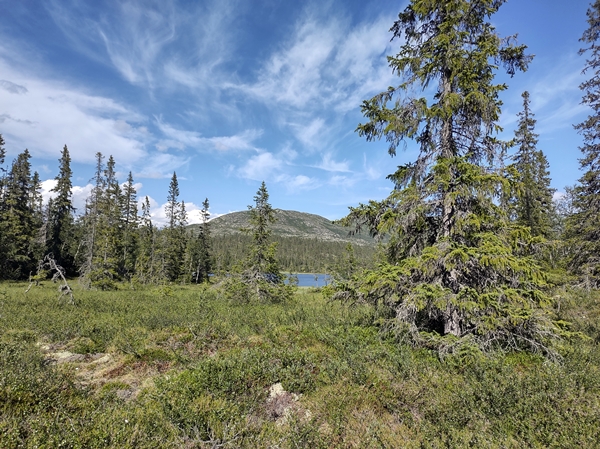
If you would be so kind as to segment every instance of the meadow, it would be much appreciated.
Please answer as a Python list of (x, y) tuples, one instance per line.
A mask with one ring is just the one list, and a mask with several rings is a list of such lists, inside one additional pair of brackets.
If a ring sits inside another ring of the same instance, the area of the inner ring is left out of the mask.
[(25, 293), (27, 283), (0, 283), (0, 448), (356, 448), (442, 448), (599, 447), (600, 432), (600, 293), (574, 290), (556, 291), (556, 315), (571, 322), (582, 337), (561, 343), (561, 360), (554, 363), (526, 353), (457, 354), (441, 359), (436, 352), (409, 347), (373, 325), (378, 312), (369, 306), (350, 306), (326, 300), (317, 289), (301, 288), (291, 301), (276, 304), (258, 303), (239, 304), (223, 298), (217, 290), (204, 286), (170, 286), (102, 292), (75, 289), (76, 306), (59, 299), (55, 284), (48, 282)]

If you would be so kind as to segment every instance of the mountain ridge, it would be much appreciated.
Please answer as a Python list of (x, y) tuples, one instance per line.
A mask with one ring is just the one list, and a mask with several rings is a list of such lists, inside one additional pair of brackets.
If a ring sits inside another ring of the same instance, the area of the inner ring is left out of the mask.
[[(376, 240), (364, 233), (349, 235), (350, 229), (337, 224), (326, 218), (315, 214), (290, 210), (274, 209), (276, 221), (271, 227), (274, 237), (291, 237), (321, 240), (327, 242), (346, 242), (362, 246), (376, 246)], [(250, 227), (249, 219), (250, 211), (238, 211), (219, 216), (210, 221), (210, 231), (212, 235), (218, 236), (243, 234), (242, 228)], [(197, 229), (200, 225), (191, 225), (187, 228)]]

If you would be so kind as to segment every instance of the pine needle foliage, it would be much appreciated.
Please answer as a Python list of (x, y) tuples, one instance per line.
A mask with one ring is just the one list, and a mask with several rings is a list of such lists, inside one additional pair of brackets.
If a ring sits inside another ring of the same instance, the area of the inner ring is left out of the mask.
[[(504, 208), (499, 206), (501, 197), (510, 187), (500, 163), (508, 144), (495, 138), (502, 105), (498, 95), (508, 87), (494, 82), (495, 71), (502, 65), (510, 76), (526, 69), (532, 57), (527, 55), (525, 45), (516, 45), (515, 36), (499, 38), (489, 20), (505, 1), (501, 0), (412, 0), (391, 28), (394, 38), (402, 41), (399, 54), (388, 58), (390, 67), (401, 79), (401, 84), (363, 102), (362, 111), (368, 121), (358, 126), (357, 131), (368, 140), (387, 139), (390, 155), (394, 156), (399, 146), (413, 140), (420, 150), (417, 161), (400, 166), (389, 178), (396, 187), (387, 199), (353, 208), (343, 222), (360, 228), (365, 227), (373, 234), (388, 234), (387, 262), (342, 287), (335, 297), (376, 303), (389, 309), (394, 317), (388, 324), (416, 344), (432, 344), (441, 350), (467, 344), (480, 349), (525, 349), (551, 355), (550, 342), (560, 331), (548, 315), (544, 273), (528, 255), (532, 239), (528, 228), (510, 223)], [(422, 98), (412, 94), (419, 91), (423, 92)]]
[(523, 110), (518, 113), (518, 128), (515, 133), (515, 142), (518, 148), (513, 158), (513, 166), (518, 174), (519, 189), (513, 200), (513, 205), (515, 212), (515, 219), (518, 224), (529, 227), (532, 235), (543, 237), (547, 239), (552, 237), (552, 218), (555, 214), (552, 197), (555, 190), (550, 187), (549, 164), (542, 150), (537, 149), (538, 136), (535, 132), (536, 119), (530, 109), (530, 96), (527, 91), (522, 94), (523, 102)]
[(583, 73), (590, 74), (590, 78), (581, 84), (580, 88), (583, 92), (582, 104), (589, 106), (593, 111), (584, 121), (574, 127), (583, 137), (583, 144), (580, 148), (584, 156), (580, 159), (580, 167), (584, 172), (573, 192), (573, 205), (575, 212), (568, 218), (567, 223), (566, 235), (572, 246), (576, 247), (570, 262), (570, 267), (580, 278), (587, 287), (600, 288), (600, 228), (598, 224), (600, 220), (600, 40), (600, 1), (596, 0), (590, 6), (587, 13), (589, 27), (584, 33), (580, 41), (587, 45), (579, 51), (581, 55), (587, 54), (586, 64)]

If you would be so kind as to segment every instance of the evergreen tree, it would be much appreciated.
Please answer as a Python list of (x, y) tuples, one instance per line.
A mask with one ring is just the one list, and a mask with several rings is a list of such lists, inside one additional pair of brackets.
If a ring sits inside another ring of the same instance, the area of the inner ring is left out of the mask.
[(47, 228), (46, 218), (43, 205), (43, 198), (41, 192), (41, 182), (38, 172), (36, 171), (33, 176), (30, 197), (30, 208), (32, 212), (32, 238), (29, 251), (31, 255), (31, 263), (36, 263), (43, 259), (46, 248), (47, 241), (46, 240), (46, 226)]
[(253, 277), (268, 279), (275, 283), (281, 282), (281, 276), (276, 258), (275, 259), (276, 244), (271, 243), (271, 225), (277, 221), (273, 210), (269, 202), (269, 195), (264, 180), (254, 198), (255, 203), (254, 206), (248, 206), (250, 213), (250, 228), (246, 230), (252, 237), (252, 243), (249, 258), (247, 262), (247, 266)]
[(139, 239), (139, 245), (138, 254), (135, 267), (136, 279), (140, 282), (146, 284), (158, 281), (157, 276), (157, 229), (153, 225), (150, 212), (151, 206), (147, 195), (142, 204), (142, 212), (141, 223), (138, 231)]
[(187, 216), (184, 202), (178, 202), (179, 193), (178, 180), (175, 172), (174, 172), (170, 183), (165, 211), (168, 222), (165, 232), (165, 248), (164, 252), (165, 260), (165, 268), (166, 278), (170, 281), (174, 281), (179, 279), (184, 275), (183, 271), (185, 256), (185, 252), (187, 244), (185, 227), (187, 224)]
[(105, 290), (117, 288), (115, 282), (120, 279), (122, 248), (122, 230), (121, 215), (122, 193), (116, 176), (114, 159), (111, 155), (107, 163), (104, 167), (104, 157), (99, 151), (96, 155), (96, 168), (93, 180), (94, 184), (86, 205), (86, 213), (83, 218), (85, 255), (83, 263), (80, 269), (82, 282), (87, 286)]
[(279, 264), (276, 258), (277, 243), (271, 241), (271, 226), (276, 220), (275, 213), (269, 202), (269, 195), (264, 180), (254, 198), (255, 205), (248, 206), (250, 213), (250, 227), (243, 230), (250, 235), (252, 239), (248, 257), (245, 262), (245, 267), (241, 277), (241, 283), (234, 285), (234, 291), (237, 290), (239, 298), (247, 300), (254, 298), (260, 301), (282, 301), (290, 298), (295, 288), (295, 284), (291, 281), (288, 285), (284, 285), (284, 277), (280, 271)]
[(587, 46), (582, 48), (579, 53), (588, 55), (583, 73), (591, 72), (590, 78), (580, 85), (580, 89), (584, 92), (582, 103), (590, 107), (592, 112), (585, 121), (574, 127), (583, 137), (583, 144), (580, 148), (584, 156), (580, 159), (580, 167), (584, 172), (573, 192), (573, 206), (575, 211), (567, 221), (566, 235), (576, 247), (570, 265), (574, 272), (580, 276), (586, 285), (596, 288), (600, 287), (600, 135), (600, 0), (595, 0), (588, 9), (587, 14), (589, 27), (580, 40)]
[(27, 149), (17, 156), (5, 181), (5, 187), (0, 216), (1, 255), (0, 271), (4, 277), (15, 279), (24, 279), (35, 269), (36, 263), (34, 259), (35, 255), (33, 251), (35, 238), (38, 232), (34, 206), (38, 194), (36, 190), (40, 186), (34, 184), (31, 174), (30, 154)]
[(6, 169), (3, 167), (5, 160), (6, 155), (5, 142), (1, 134), (0, 135), (0, 205), (3, 198), (4, 186), (4, 182), (6, 173)]
[(137, 239), (138, 217), (137, 201), (133, 178), (131, 172), (129, 172), (126, 184), (125, 184), (122, 197), (123, 202), (122, 206), (123, 236), (123, 244), (122, 267), (126, 278), (130, 279), (134, 272), (136, 263), (137, 249), (138, 244)]
[(5, 147), (4, 149), (5, 142), (2, 136), (2, 134), (0, 134), (0, 170), (4, 171), (4, 168), (1, 166), (3, 165), (5, 160), (6, 152)]
[[(512, 38), (500, 39), (488, 20), (505, 1), (501, 0), (412, 0), (391, 29), (395, 38), (403, 39), (399, 54), (388, 58), (391, 69), (402, 78), (401, 84), (363, 102), (362, 110), (369, 122), (358, 125), (358, 133), (370, 140), (386, 138), (392, 157), (406, 140), (415, 140), (421, 152), (415, 162), (402, 165), (389, 177), (396, 186), (388, 199), (353, 208), (345, 221), (368, 227), (373, 234), (389, 233), (388, 261), (337, 295), (384, 304), (392, 309), (395, 327), (404, 331), (415, 342), (433, 341), (445, 348), (456, 347), (453, 342), (473, 342), (483, 349), (495, 346), (549, 351), (546, 337), (556, 331), (544, 308), (548, 298), (541, 292), (544, 276), (533, 260), (520, 254), (521, 248), (529, 246), (530, 238), (526, 228), (510, 225), (503, 209), (498, 206), (498, 195), (507, 183), (497, 164), (506, 145), (496, 139), (501, 102), (498, 94), (508, 86), (494, 83), (495, 70), (501, 63), (510, 75), (526, 69), (531, 58), (525, 54), (526, 47), (516, 45)], [(430, 86), (436, 86), (433, 96), (414, 97), (412, 93)]]
[(72, 171), (70, 166), (71, 160), (67, 145), (65, 145), (62, 151), (59, 161), (59, 174), (55, 177), (56, 183), (55, 187), (51, 191), (56, 193), (55, 198), (49, 203), (48, 232), (48, 243), (47, 247), (48, 252), (53, 254), (54, 259), (58, 265), (63, 267), (68, 274), (74, 274), (74, 262), (71, 247), (73, 240), (74, 215), (75, 209), (72, 204)]
[(196, 236), (192, 236), (188, 239), (186, 253), (186, 264), (188, 271), (191, 275), (192, 281), (196, 283), (204, 282), (208, 282), (211, 271), (210, 236), (210, 232), (208, 220), (210, 216), (208, 199), (205, 199), (201, 213), (201, 222), (198, 228), (198, 232)]
[(199, 254), (198, 263), (196, 269), (196, 283), (203, 281), (208, 283), (209, 279), (209, 276), (212, 270), (211, 242), (209, 218), (210, 218), (209, 207), (209, 201), (206, 197), (202, 204), (201, 215), (201, 223), (198, 236), (199, 246)]
[(536, 148), (538, 135), (534, 132), (536, 121), (530, 109), (529, 92), (522, 93), (523, 101), (523, 110), (518, 114), (519, 120), (518, 128), (515, 133), (515, 139), (518, 149), (513, 158), (520, 186), (514, 199), (515, 217), (518, 224), (529, 227), (532, 235), (550, 238), (552, 234), (554, 210), (552, 197), (555, 189), (550, 188), (549, 165), (544, 153)]
[(98, 230), (100, 223), (100, 206), (105, 189), (104, 170), (104, 156), (99, 152), (95, 153), (96, 163), (94, 177), (91, 179), (94, 184), (89, 196), (86, 200), (85, 213), (80, 220), (79, 226), (82, 230), (82, 238), (81, 245), (83, 250), (79, 259), (80, 282), (87, 287), (91, 287), (91, 275), (94, 268), (94, 259), (96, 255), (97, 239)]

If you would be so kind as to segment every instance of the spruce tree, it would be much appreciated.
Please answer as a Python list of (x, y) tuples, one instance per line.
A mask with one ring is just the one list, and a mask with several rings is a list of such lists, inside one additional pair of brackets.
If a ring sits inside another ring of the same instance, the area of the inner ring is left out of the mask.
[(138, 231), (138, 238), (139, 244), (135, 267), (135, 274), (136, 280), (144, 284), (148, 284), (158, 281), (156, 277), (157, 269), (157, 230), (152, 222), (150, 210), (151, 208), (148, 196), (146, 196), (142, 205), (142, 211), (141, 222)]
[(201, 222), (198, 235), (199, 247), (199, 254), (198, 263), (196, 269), (196, 282), (209, 282), (209, 276), (212, 270), (211, 242), (210, 233), (210, 225), (209, 220), (210, 216), (209, 209), (209, 201), (206, 197), (202, 204), (201, 215)]
[(37, 194), (36, 190), (40, 186), (34, 184), (31, 174), (30, 154), (27, 148), (23, 153), (19, 154), (13, 163), (5, 181), (5, 187), (0, 216), (1, 255), (0, 272), (3, 277), (14, 279), (25, 279), (35, 268), (36, 264), (34, 246), (34, 242), (39, 230), (35, 208)]
[(123, 273), (128, 280), (134, 273), (136, 261), (138, 245), (137, 237), (138, 219), (138, 214), (136, 192), (131, 171), (129, 172), (127, 180), (124, 186), (122, 198), (122, 211), (123, 241), (122, 246), (123, 250), (122, 261), (122, 267)]
[(191, 235), (188, 239), (186, 253), (186, 264), (188, 272), (191, 276), (191, 280), (197, 284), (201, 282), (208, 282), (211, 271), (210, 236), (209, 220), (210, 214), (208, 211), (209, 207), (209, 201), (205, 198), (201, 212), (201, 222), (198, 227), (197, 235)]
[(271, 225), (276, 222), (275, 212), (269, 201), (269, 195), (264, 180), (254, 198), (254, 205), (248, 206), (250, 214), (249, 222), (250, 226), (243, 230), (250, 235), (252, 239), (249, 250), (249, 254), (245, 262), (245, 268), (242, 274), (242, 281), (245, 285), (247, 298), (255, 298), (261, 301), (282, 301), (291, 297), (296, 284), (292, 283), (286, 286), (276, 257), (277, 243), (272, 241), (271, 236), (272, 232)]
[(104, 177), (104, 157), (100, 151), (95, 154), (96, 164), (94, 175), (92, 179), (93, 186), (89, 196), (86, 200), (85, 212), (79, 221), (78, 226), (82, 231), (82, 238), (81, 243), (82, 251), (78, 253), (78, 263), (80, 275), (80, 282), (87, 287), (91, 287), (91, 279), (94, 268), (94, 262), (97, 252), (97, 246), (98, 231), (101, 226), (101, 220), (100, 211), (106, 185)]
[(122, 197), (121, 190), (116, 175), (114, 158), (110, 156), (106, 167), (103, 162), (104, 157), (99, 151), (96, 155), (96, 168), (93, 180), (94, 184), (86, 205), (86, 213), (82, 220), (84, 229), (84, 258), (80, 270), (83, 284), (90, 287), (108, 290), (116, 288), (116, 282), (121, 278), (122, 234), (121, 211)]
[(73, 257), (71, 249), (73, 242), (74, 213), (75, 209), (72, 204), (72, 171), (70, 166), (71, 160), (67, 145), (65, 145), (62, 151), (59, 161), (59, 174), (55, 177), (56, 183), (55, 187), (51, 191), (57, 194), (49, 204), (48, 231), (48, 240), (47, 251), (52, 254), (57, 264), (65, 269), (67, 273), (73, 274), (75, 269)]
[(580, 168), (585, 172), (579, 180), (579, 184), (574, 188), (572, 205), (576, 211), (567, 219), (566, 236), (574, 247), (573, 255), (570, 262), (570, 267), (583, 281), (589, 287), (600, 288), (600, 130), (600, 0), (595, 0), (588, 9), (587, 14), (589, 26), (580, 40), (586, 47), (582, 48), (579, 53), (588, 55), (583, 73), (591, 76), (579, 86), (583, 93), (582, 104), (589, 106), (593, 110), (585, 121), (574, 127), (583, 137), (583, 144), (580, 149), (584, 156), (580, 159)]
[(170, 281), (175, 281), (179, 279), (184, 275), (183, 271), (185, 256), (185, 252), (187, 244), (185, 227), (187, 224), (187, 216), (184, 202), (179, 202), (178, 198), (180, 193), (176, 174), (174, 171), (169, 187), (167, 202), (165, 209), (167, 221), (167, 226), (164, 231), (165, 235), (165, 247), (164, 251), (165, 263), (165, 270), (166, 278)]
[(526, 90), (522, 95), (523, 99), (523, 109), (518, 115), (519, 119), (518, 128), (515, 132), (515, 139), (518, 149), (513, 158), (514, 166), (518, 175), (519, 187), (514, 199), (515, 217), (518, 224), (529, 227), (532, 235), (550, 238), (552, 234), (554, 210), (552, 197), (555, 190), (550, 187), (549, 164), (542, 150), (537, 150), (538, 136), (534, 131), (536, 122), (530, 108), (530, 101), (529, 94)]
[[(392, 27), (393, 37), (402, 41), (399, 54), (388, 58), (392, 70), (401, 77), (401, 84), (363, 102), (362, 110), (368, 121), (358, 126), (358, 133), (370, 140), (386, 138), (391, 156), (395, 155), (398, 147), (414, 140), (420, 151), (416, 162), (401, 165), (390, 177), (396, 187), (387, 199), (353, 208), (345, 221), (368, 227), (373, 234), (389, 234), (388, 261), (361, 277), (336, 296), (369, 301), (389, 307), (394, 317), (391, 324), (415, 343), (432, 342), (443, 348), (456, 348), (456, 342), (475, 344), (484, 350), (498, 346), (519, 349), (526, 348), (549, 353), (548, 338), (557, 332), (545, 309), (549, 301), (541, 289), (544, 285), (544, 276), (533, 260), (518, 253), (531, 242), (526, 227), (511, 226), (503, 209), (498, 205), (500, 193), (507, 185), (499, 164), (505, 145), (496, 138), (501, 102), (498, 95), (508, 86), (493, 82), (496, 70), (501, 64), (510, 75), (526, 68), (531, 59), (525, 52), (526, 47), (515, 43), (513, 38), (500, 39), (489, 21), (504, 0), (412, 0)], [(420, 89), (422, 97), (414, 96)]]

